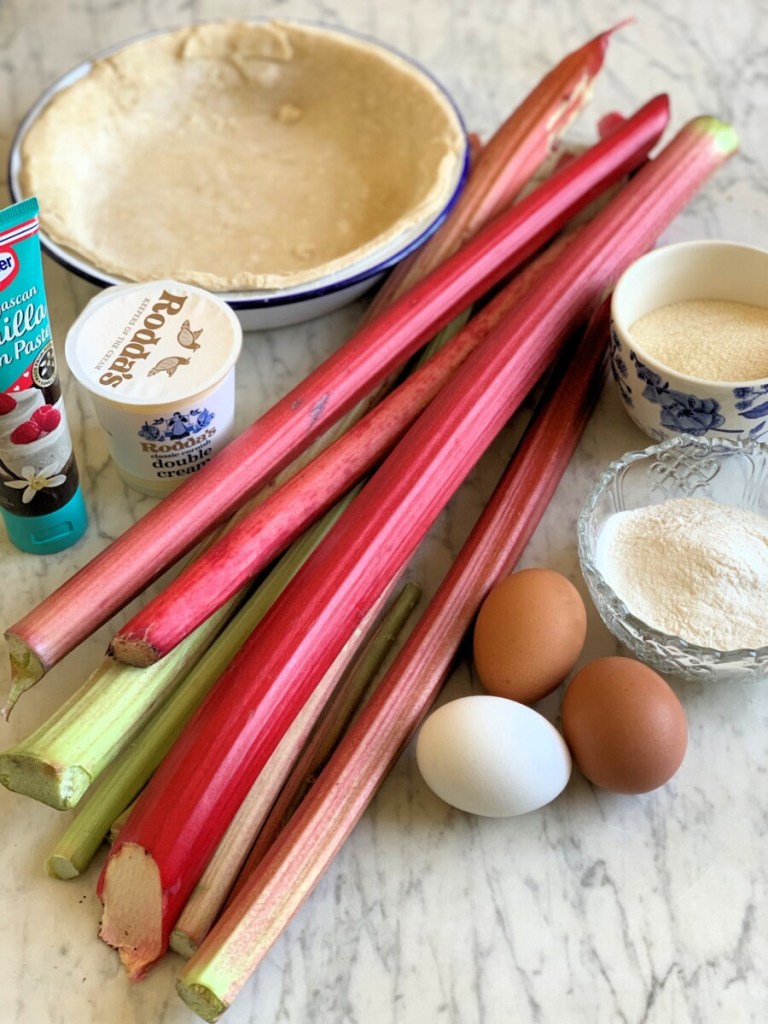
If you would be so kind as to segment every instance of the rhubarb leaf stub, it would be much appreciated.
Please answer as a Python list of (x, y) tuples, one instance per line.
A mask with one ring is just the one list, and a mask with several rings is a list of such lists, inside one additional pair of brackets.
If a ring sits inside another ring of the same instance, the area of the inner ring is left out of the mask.
[(733, 126), (713, 116), (703, 115), (690, 122), (692, 128), (698, 128), (704, 133), (711, 136), (717, 150), (724, 154), (732, 154), (738, 150), (740, 142), (738, 134)]

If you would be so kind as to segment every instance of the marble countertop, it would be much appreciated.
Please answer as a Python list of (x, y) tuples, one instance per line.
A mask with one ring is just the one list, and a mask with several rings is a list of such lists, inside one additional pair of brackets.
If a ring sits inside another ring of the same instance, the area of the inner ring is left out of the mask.
[[(541, 811), (508, 820), (479, 819), (453, 811), (425, 789), (409, 746), (334, 864), (226, 1016), (230, 1024), (405, 1024), (530, 1024), (679, 1024), (759, 1022), (768, 1016), (768, 856), (768, 787), (768, 691), (765, 686), (678, 687), (689, 717), (690, 745), (682, 768), (668, 786), (641, 797), (616, 796), (592, 788), (576, 771), (564, 795)], [(658, 91), (671, 93), (673, 129), (699, 113), (713, 113), (735, 124), (743, 148), (669, 228), (664, 241), (718, 237), (768, 247), (768, 151), (764, 145), (768, 99), (768, 5), (767, 0), (715, 0), (548, 2), (480, 0), (315, 0), (263, 3), (229, 0), (8, 0), (0, 6), (0, 156), (4, 160), (18, 122), (43, 88), (89, 54), (145, 31), (212, 17), (258, 14), (307, 17), (361, 29), (416, 57), (452, 90), (469, 127), (485, 137), (562, 54), (630, 15), (637, 20), (615, 36), (592, 102), (577, 130), (589, 137), (599, 116), (614, 109), (628, 112)], [(45, 877), (42, 863), (69, 816), (3, 791), (0, 795), (3, 908), (0, 932), (0, 1022), (6, 1024), (187, 1024), (197, 1019), (174, 994), (178, 960), (171, 956), (141, 984), (129, 985), (113, 953), (97, 940), (99, 905), (93, 889), (99, 865), (67, 884)], [(87, 536), (71, 550), (45, 558), (22, 555), (1, 536), (3, 626), (15, 620), (152, 506), (152, 500), (126, 488), (112, 465), (89, 403), (63, 370), (65, 394), (91, 522)], [(520, 565), (545, 565), (566, 573), (587, 596), (578, 568), (575, 539), (576, 514), (606, 462), (648, 442), (629, 422), (609, 385), (573, 460)], [(245, 426), (353, 331), (364, 307), (363, 300), (320, 321), (248, 336), (238, 371), (238, 419)], [(499, 439), (437, 523), (408, 571), (430, 594), (464, 538), (511, 450), (515, 425)], [(0, 725), (0, 747), (8, 746), (46, 718), (98, 662), (112, 628), (106, 627), (78, 649), (21, 701), (10, 723)], [(48, 295), (56, 344), (96, 289), (46, 260)], [(583, 660), (616, 651), (590, 604), (589, 637)], [(475, 691), (477, 682), (461, 666), (447, 685), (449, 698)], [(541, 708), (556, 723), (560, 693)]]

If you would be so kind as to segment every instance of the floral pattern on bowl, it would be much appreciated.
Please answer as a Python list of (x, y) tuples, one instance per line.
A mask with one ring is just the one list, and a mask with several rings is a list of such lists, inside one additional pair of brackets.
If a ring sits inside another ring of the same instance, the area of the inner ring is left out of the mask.
[(607, 519), (616, 512), (641, 507), (668, 499), (697, 496), (746, 509), (768, 518), (768, 446), (751, 441), (728, 438), (696, 438), (688, 434), (677, 436), (641, 451), (630, 452), (610, 465), (601, 476), (578, 518), (578, 547), (582, 572), (595, 605), (607, 629), (628, 649), (629, 653), (664, 675), (707, 682), (745, 682), (768, 675), (768, 645), (755, 649), (720, 651), (702, 647), (659, 631), (632, 614), (605, 580), (596, 563), (597, 540)]
[[(647, 365), (632, 348), (623, 343), (616, 330), (611, 328), (610, 360), (612, 373), (629, 416), (646, 434), (659, 441), (682, 433), (697, 437), (729, 435), (739, 438), (768, 439), (768, 381), (739, 385), (701, 381), (699, 394), (677, 387), (671, 373), (663, 374)], [(693, 379), (680, 377), (682, 381)]]

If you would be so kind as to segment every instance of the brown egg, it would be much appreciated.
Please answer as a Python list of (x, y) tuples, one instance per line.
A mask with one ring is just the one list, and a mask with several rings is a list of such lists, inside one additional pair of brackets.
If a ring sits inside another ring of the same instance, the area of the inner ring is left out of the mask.
[(663, 678), (640, 662), (625, 657), (605, 657), (589, 663), (575, 675), (566, 692), (562, 707), (562, 724), (564, 736), (575, 762), (586, 777), (596, 785), (612, 792), (634, 794), (648, 792), (666, 783), (678, 769), (685, 755), (688, 733), (685, 712), (678, 698)]
[(473, 636), (473, 651), (476, 670), (481, 683), (489, 693), (524, 703), (533, 703), (553, 691), (572, 669), (582, 650), (586, 633), (586, 611), (580, 594), (571, 582), (559, 573), (543, 568), (531, 568), (514, 573), (497, 583), (489, 592), (478, 613)]

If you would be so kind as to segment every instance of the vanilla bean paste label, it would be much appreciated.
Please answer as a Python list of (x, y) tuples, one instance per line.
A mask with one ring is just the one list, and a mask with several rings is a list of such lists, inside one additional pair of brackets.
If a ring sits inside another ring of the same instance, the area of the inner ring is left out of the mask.
[(58, 376), (41, 267), (36, 199), (29, 199), (0, 213), (0, 508), (15, 515), (29, 518), (48, 515), (62, 509), (76, 493), (79, 482)]

